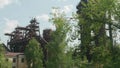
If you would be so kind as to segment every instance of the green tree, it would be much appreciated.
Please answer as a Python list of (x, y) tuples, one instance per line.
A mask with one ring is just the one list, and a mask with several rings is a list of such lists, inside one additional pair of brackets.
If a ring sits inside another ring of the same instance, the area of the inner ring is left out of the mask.
[(25, 53), (26, 59), (28, 64), (28, 68), (43, 68), (43, 61), (42, 63), (43, 57), (43, 53), (39, 43), (40, 42), (36, 42), (38, 41), (34, 38), (33, 38), (28, 42), (30, 43), (26, 46)]
[(60, 13), (59, 10), (60, 9), (54, 8), (55, 11), (56, 9), (56, 13), (52, 13), (53, 18), (49, 21), (52, 21), (55, 26), (56, 26), (56, 30), (52, 32), (51, 36), (52, 40), (48, 43), (47, 47), (48, 51), (48, 57), (47, 64), (47, 68), (70, 68), (70, 65), (66, 65), (69, 64), (68, 60), (66, 59), (71, 59), (66, 57), (67, 56), (65, 50), (67, 46), (67, 40), (66, 42), (67, 33), (69, 30), (69, 25), (67, 19), (66, 21), (66, 17), (64, 13)]
[(6, 61), (5, 53), (5, 49), (3, 47), (1, 43), (0, 45), (0, 68), (12, 68), (12, 64), (8, 61)]
[[(107, 65), (108, 63), (112, 61), (111, 58), (113, 53), (111, 53), (114, 47), (113, 46), (113, 39), (112, 34), (113, 34), (112, 30), (113, 32), (113, 27), (115, 23), (114, 21), (118, 21), (117, 19), (113, 20), (112, 17), (113, 19), (116, 15), (119, 18), (116, 14), (115, 10), (119, 8), (116, 7), (118, 7), (117, 0), (91, 0), (89, 1), (85, 0), (81, 0), (82, 2), (81, 1), (77, 7), (78, 11), (77, 10), (79, 22), (78, 23), (79, 27), (80, 43), (81, 41), (80, 48), (81, 52), (80, 55), (82, 58), (86, 57), (89, 62), (98, 63), (99, 65), (97, 66), (102, 67), (103, 67)], [(106, 29), (105, 25), (106, 25), (110, 26), (107, 28), (108, 30), (108, 34), (110, 35), (107, 35), (107, 33)], [(118, 9), (117, 12), (119, 12)]]
[(119, 60), (120, 62), (120, 44), (115, 46), (114, 46), (113, 50), (114, 49), (113, 53), (115, 53), (111, 56), (113, 56), (111, 64), (110, 63), (109, 68), (111, 67), (112, 68), (118, 68), (120, 64)]

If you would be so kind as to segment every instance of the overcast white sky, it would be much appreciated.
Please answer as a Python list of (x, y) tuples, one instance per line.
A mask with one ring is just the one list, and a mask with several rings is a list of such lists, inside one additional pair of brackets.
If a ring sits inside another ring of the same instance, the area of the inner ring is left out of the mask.
[(3, 34), (7, 32), (12, 32), (16, 26), (26, 26), (32, 18), (33, 17), (37, 17), (38, 21), (40, 24), (40, 29), (42, 30), (46, 28), (53, 28), (52, 24), (49, 22), (48, 21), (49, 17), (50, 19), (50, 14), (53, 10), (52, 11), (52, 7), (60, 7), (61, 9), (61, 11), (63, 11), (69, 16), (71, 16), (72, 12), (76, 12), (76, 6), (79, 2), (81, 0), (0, 0), (0, 37), (2, 41), (2, 42), (6, 43), (6, 42), (8, 38), (9, 37), (7, 37)]

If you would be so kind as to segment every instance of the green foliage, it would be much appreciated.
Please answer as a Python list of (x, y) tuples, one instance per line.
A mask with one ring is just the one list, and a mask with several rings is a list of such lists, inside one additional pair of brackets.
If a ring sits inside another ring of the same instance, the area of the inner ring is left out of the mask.
[(111, 53), (112, 57), (111, 68), (118, 68), (120, 64), (120, 45), (116, 45), (118, 46), (114, 46), (113, 50), (114, 48), (114, 50), (112, 54)]
[(110, 51), (105, 47), (104, 46), (101, 46), (93, 48), (92, 52), (93, 56), (93, 60), (92, 58), (93, 61), (93, 65), (97, 67), (102, 67), (108, 65), (110, 64), (108, 63), (110, 63), (112, 58), (111, 55)]
[[(119, 59), (120, 53), (120, 48), (115, 46), (114, 46), (113, 50), (114, 50), (112, 53), (111, 46), (112, 44), (109, 38), (107, 37), (105, 29), (105, 25), (108, 24), (108, 25), (111, 24), (113, 25), (115, 23), (112, 19), (113, 16), (116, 21), (119, 21), (120, 15), (119, 9), (117, 8), (120, 8), (120, 6), (118, 6), (117, 0), (91, 0), (86, 4), (87, 3), (82, 3), (83, 7), (84, 6), (78, 15), (79, 22), (78, 24), (79, 28), (78, 32), (81, 39), (79, 40), (82, 40), (78, 43), (81, 43), (80, 47), (80, 54), (72, 58), (73, 51), (66, 51), (67, 44), (68, 42), (66, 41), (67, 33), (68, 33), (70, 29), (70, 24), (67, 22), (69, 22), (66, 18), (65, 14), (60, 12), (59, 13), (59, 9), (54, 7), (55, 13), (51, 13), (53, 17), (50, 19), (56, 27), (56, 30), (52, 32), (51, 36), (52, 38), (52, 39), (47, 45), (47, 51), (48, 55), (46, 63), (46, 68), (85, 68), (118, 68), (118, 67), (120, 63), (120, 57)], [(34, 39), (32, 39), (26, 49), (25, 54), (26, 55), (29, 67), (30, 68), (42, 68), (43, 64), (42, 63), (43, 55), (42, 50), (39, 46), (38, 42)], [(91, 62), (88, 62), (89, 56), (93, 57), (92, 58)], [(77, 37), (79, 36), (74, 36)], [(32, 63), (32, 67), (31, 65)], [(39, 59), (41, 60), (38, 60)]]
[(2, 46), (2, 44), (0, 44), (0, 68), (12, 68), (12, 64), (8, 61), (6, 61), (5, 52), (5, 50)]
[[(118, 6), (119, 8), (118, 1), (116, 0), (91, 0), (87, 2), (87, 4), (83, 2), (82, 3), (82, 7), (80, 10), (78, 7), (78, 14), (79, 24), (78, 22), (79, 28), (78, 32), (79, 34), (81, 39), (80, 40), (81, 43), (80, 46), (81, 53), (79, 54), (81, 59), (81, 56), (82, 57), (83, 60), (79, 60), (82, 62), (87, 61), (85, 60), (87, 59), (83, 59), (84, 56), (85, 57), (89, 60), (90, 59), (86, 57), (89, 57), (92, 56), (92, 60), (90, 64), (92, 66), (94, 66), (94, 68), (101, 68), (105, 67), (108, 68), (112, 65), (113, 61), (113, 57), (115, 57), (112, 55), (120, 55), (118, 54), (113, 53), (115, 48), (113, 48), (113, 52), (112, 52), (112, 48), (113, 46), (114, 47), (112, 42), (113, 42), (112, 39), (113, 41), (112, 34), (112, 29), (111, 25), (115, 24), (116, 23), (115, 21), (117, 21), (117, 25), (119, 25), (118, 20), (120, 18), (119, 15), (119, 10)], [(108, 38), (105, 25), (106, 25), (106, 24), (110, 26), (109, 29), (110, 38)], [(88, 62), (86, 62), (85, 65), (86, 67), (88, 64)], [(116, 20), (115, 18), (116, 16), (117, 18)], [(114, 20), (113, 19), (114, 17)], [(117, 62), (116, 63), (117, 65)]]
[[(65, 51), (65, 47), (67, 46), (66, 37), (67, 33), (69, 29), (68, 21), (67, 21), (63, 12), (62, 14), (58, 12), (54, 13), (52, 13), (53, 18), (49, 21), (52, 21), (55, 26), (56, 26), (56, 30), (51, 34), (52, 40), (48, 43), (47, 47), (48, 51), (48, 57), (49, 55), (47, 63), (47, 68), (69, 68), (70, 66), (66, 64), (69, 64), (67, 60), (66, 54)], [(57, 10), (59, 9), (54, 9)], [(70, 59), (69, 57), (68, 59)]]
[(28, 66), (28, 68), (43, 68), (43, 62), (42, 64), (43, 57), (43, 53), (41, 48), (40, 47), (39, 41), (38, 43), (37, 40), (34, 38), (31, 39), (33, 40), (30, 40), (28, 45), (27, 46), (25, 50), (25, 55), (27, 60)]

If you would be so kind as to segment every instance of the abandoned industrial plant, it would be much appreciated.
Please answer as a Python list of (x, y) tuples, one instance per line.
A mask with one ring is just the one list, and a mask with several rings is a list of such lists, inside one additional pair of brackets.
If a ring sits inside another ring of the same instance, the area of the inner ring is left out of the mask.
[(0, 68), (120, 68), (120, 0), (0, 0)]

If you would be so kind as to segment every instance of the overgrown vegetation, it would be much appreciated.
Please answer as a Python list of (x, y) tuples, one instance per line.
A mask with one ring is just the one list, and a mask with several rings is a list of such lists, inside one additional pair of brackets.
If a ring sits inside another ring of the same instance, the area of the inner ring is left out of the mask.
[(26, 48), (25, 50), (25, 54), (28, 65), (28, 68), (43, 68), (43, 62), (42, 64), (43, 57), (43, 53), (41, 48), (40, 47), (39, 41), (38, 43), (37, 40), (34, 38), (32, 38), (29, 42), (29, 43)]
[[(29, 43), (26, 47), (25, 54), (28, 65), (28, 68), (114, 68), (119, 68), (120, 62), (120, 44), (113, 41), (116, 41), (115, 37), (117, 37), (114, 32), (118, 33), (120, 32), (116, 32), (120, 29), (120, 5), (118, 0), (91, 0), (84, 2), (86, 1), (81, 0), (81, 1), (77, 7), (77, 15), (74, 16), (76, 17), (73, 17), (76, 21), (79, 20), (75, 31), (73, 31), (77, 33), (77, 36), (74, 36), (75, 38), (71, 40), (75, 40), (77, 38), (79, 43), (77, 45), (79, 46), (71, 48), (66, 48), (71, 45), (69, 45), (68, 40), (71, 39), (66, 37), (72, 37), (70, 36), (66, 36), (69, 34), (67, 33), (72, 33), (71, 30), (72, 29), (70, 23), (66, 17), (67, 16), (63, 13), (59, 12), (59, 10), (55, 8), (53, 9), (58, 10), (56, 13), (52, 13), (52, 18), (49, 20), (56, 26), (56, 30), (54, 31), (50, 34), (51, 38), (52, 39), (48, 42), (47, 43), (45, 47), (47, 52), (46, 53), (47, 58), (45, 62), (45, 67), (44, 67), (43, 62), (43, 57), (45, 56), (41, 46), (34, 37)], [(4, 58), (3, 51), (3, 50), (0, 46), (0, 66), (3, 62)], [(6, 67), (1, 67), (4, 68)]]
[[(64, 14), (61, 14), (58, 12), (54, 13), (52, 13), (53, 18), (50, 20), (52, 22), (54, 22), (52, 23), (56, 26), (56, 30), (52, 32), (51, 36), (52, 38), (52, 40), (48, 43), (47, 47), (48, 51), (48, 57), (47, 64), (47, 68), (70, 68), (70, 62), (67, 61), (69, 61), (69, 57), (67, 57), (67, 54), (65, 52), (65, 48), (67, 47), (67, 43), (66, 39), (67, 33), (69, 30), (69, 25), (67, 20), (66, 19)], [(54, 9), (57, 10), (59, 9)]]
[[(66, 40), (71, 38), (67, 38), (67, 33), (71, 33), (68, 31), (71, 31), (70, 23), (66, 18), (66, 17), (64, 13), (60, 13), (58, 9), (54, 8), (58, 12), (52, 14), (53, 17), (50, 20), (50, 22), (54, 22), (52, 23), (56, 26), (56, 30), (51, 33), (51, 38), (50, 42), (48, 42), (46, 46), (47, 52), (46, 68), (87, 68), (118, 68), (120, 63), (120, 57), (119, 59), (120, 53), (120, 49), (119, 44), (117, 45), (113, 42), (115, 38), (113, 36), (115, 31), (119, 30), (119, 20), (120, 16), (119, 7), (120, 9), (119, 4), (117, 1), (118, 0), (101, 0), (95, 1), (97, 0), (90, 0), (92, 1), (84, 2), (85, 1), (80, 2), (76, 9), (78, 9), (76, 17), (75, 18), (74, 16), (75, 20), (79, 20), (77, 27), (76, 32), (78, 36), (74, 36), (77, 38), (80, 37), (79, 42), (81, 44), (76, 44), (80, 46), (77, 46), (77, 49), (75, 46), (73, 49), (69, 49), (67, 48), (69, 44), (67, 43), (69, 42)], [(41, 64), (40, 67), (42, 67), (42, 62), (41, 62), (43, 55), (40, 47), (40, 52), (37, 48), (39, 48), (32, 45), (39, 45), (33, 40), (34, 41), (30, 41), (29, 45), (31, 45), (31, 47), (27, 49), (26, 50), (26, 56), (29, 63), (29, 67), (31, 63), (34, 67), (34, 63), (34, 62), (38, 61), (37, 59), (38, 59), (40, 59), (40, 62), (38, 62), (35, 66), (39, 64), (39, 63)], [(39, 57), (36, 57), (37, 55)], [(108, 27), (105, 26), (107, 25)], [(69, 35), (68, 37), (70, 37)], [(73, 40), (75, 40), (74, 38)], [(30, 57), (31, 55), (31, 59)], [(34, 60), (35, 58), (36, 60)], [(66, 50), (67, 49), (69, 50)]]
[[(93, 0), (89, 1), (84, 1), (80, 2), (78, 6), (77, 5), (78, 12), (77, 10), (79, 22), (78, 24), (79, 28), (78, 32), (80, 36), (80, 43), (81, 41), (79, 48), (82, 51), (79, 54), (83, 62), (87, 60), (86, 65), (84, 66), (87, 66), (89, 64), (90, 67), (95, 68), (119, 68), (113, 66), (118, 66), (113, 64), (114, 63), (116, 63), (120, 61), (115, 61), (113, 60), (118, 58), (114, 58), (114, 55), (116, 55), (120, 56), (120, 54), (114, 52), (117, 47), (119, 49), (118, 45), (114, 44), (113, 43), (113, 39), (114, 39), (113, 35), (114, 29), (117, 30), (119, 30), (118, 24), (119, 26), (119, 22), (118, 18), (120, 18), (117, 12), (119, 12), (119, 2), (118, 4), (117, 0)], [(82, 59), (85, 57), (86, 59)], [(88, 67), (85, 67), (86, 68), (90, 68)], [(105, 26), (107, 25), (108, 27)]]
[(1, 43), (0, 46), (0, 68), (12, 68), (12, 66), (10, 62), (8, 61), (6, 61), (5, 53), (5, 49), (3, 47)]

